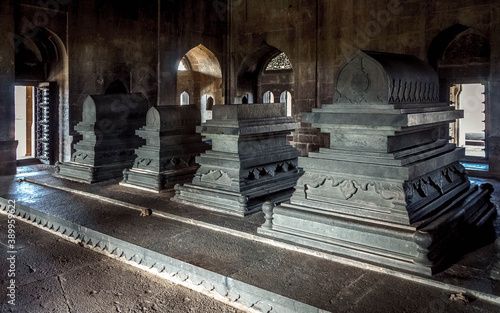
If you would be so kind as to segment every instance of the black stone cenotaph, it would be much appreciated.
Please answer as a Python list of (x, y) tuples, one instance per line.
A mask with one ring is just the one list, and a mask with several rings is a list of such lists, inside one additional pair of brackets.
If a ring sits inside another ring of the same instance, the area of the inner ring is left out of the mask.
[(73, 146), (76, 151), (72, 154), (71, 162), (57, 163), (55, 176), (79, 182), (92, 183), (107, 180), (112, 178), (121, 177), (124, 169), (132, 167), (136, 157), (134, 150), (145, 142), (135, 134), (135, 130), (145, 125), (148, 102), (142, 94), (111, 94), (107, 95), (89, 95), (83, 103), (82, 121), (75, 126), (75, 130), (84, 137)]
[(174, 187), (178, 183), (191, 181), (199, 166), (195, 161), (196, 156), (210, 148), (209, 144), (204, 143), (200, 134), (196, 133), (196, 127), (201, 124), (201, 116), (200, 111), (195, 105), (171, 106), (152, 107), (148, 112), (146, 119), (146, 126), (136, 131), (137, 135), (146, 140), (146, 144), (135, 151), (137, 157), (132, 168), (123, 170), (123, 181), (119, 184), (156, 192)]
[(191, 183), (175, 186), (176, 194), (171, 200), (229, 214), (243, 216), (261, 210), (262, 204), (266, 201), (282, 202), (290, 198), (297, 180), (303, 172), (297, 168), (297, 159), (299, 152), (287, 143), (286, 136), (299, 125), (290, 117), (286, 117), (286, 103), (268, 103), (260, 104), (216, 105), (213, 108), (213, 118), (198, 128), (198, 132), (212, 140), (212, 150), (206, 152), (197, 157), (197, 162), (201, 165)]
[(337, 79), (335, 101), (304, 115), (304, 121), (330, 135), (330, 147), (300, 158), (298, 166), (306, 172), (298, 181), (295, 192), (290, 201), (275, 207), (270, 202), (263, 205), (267, 221), (258, 229), (259, 233), (378, 264), (430, 275), (440, 270), (470, 250), (494, 239), (493, 222), (497, 211), (490, 201), (493, 186), (471, 184), (460, 161), (465, 150), (449, 143), (449, 124), (464, 115), (449, 104), (438, 102), (439, 84), (437, 74), (429, 65), (412, 56), (367, 52), (359, 52), (340, 69)]

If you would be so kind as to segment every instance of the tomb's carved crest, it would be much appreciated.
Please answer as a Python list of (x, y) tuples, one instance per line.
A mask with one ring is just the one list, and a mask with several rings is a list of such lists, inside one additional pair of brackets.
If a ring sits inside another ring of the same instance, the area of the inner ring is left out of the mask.
[[(394, 55), (360, 51), (339, 71), (336, 88), (335, 103), (364, 104), (396, 104), (429, 103), (438, 102), (438, 81), (433, 73), (433, 69), (422, 61), (412, 56)], [(404, 67), (398, 66), (405, 63)]]

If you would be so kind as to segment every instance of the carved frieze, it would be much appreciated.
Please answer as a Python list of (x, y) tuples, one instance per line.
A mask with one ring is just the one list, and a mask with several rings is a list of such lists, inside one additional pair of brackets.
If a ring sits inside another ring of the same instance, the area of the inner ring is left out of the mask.
[(230, 185), (232, 184), (232, 180), (230, 176), (229, 176), (227, 172), (220, 170), (211, 170), (205, 174), (201, 174), (200, 179), (203, 182), (215, 183), (225, 185)]
[(281, 173), (285, 173), (297, 169), (297, 162), (294, 160), (290, 160), (292, 161), (282, 162), (261, 167), (257, 167), (252, 169), (248, 171), (248, 176), (245, 177), (245, 180), (251, 181), (260, 179), (266, 176), (274, 177)]
[(378, 182), (371, 180), (361, 181), (358, 179), (350, 179), (319, 175), (306, 172), (299, 180), (297, 186), (303, 186), (306, 199), (312, 194), (317, 194), (319, 193), (325, 197), (336, 197), (340, 190), (343, 200), (354, 200), (356, 196), (363, 192), (375, 194), (382, 199), (399, 203), (404, 200), (404, 192), (402, 187), (396, 184)]
[(427, 197), (432, 196), (434, 197), (442, 195), (448, 191), (449, 189), (457, 184), (462, 183), (466, 180), (466, 176), (465, 169), (457, 162), (410, 181), (405, 183), (404, 186), (406, 202), (410, 205), (423, 201)]

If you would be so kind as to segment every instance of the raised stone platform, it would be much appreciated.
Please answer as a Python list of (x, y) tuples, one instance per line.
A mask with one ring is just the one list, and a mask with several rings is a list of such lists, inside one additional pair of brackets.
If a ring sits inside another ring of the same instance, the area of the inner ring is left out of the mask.
[(194, 205), (199, 207), (236, 215), (245, 215), (261, 210), (262, 204), (266, 201), (273, 201), (278, 203), (289, 199), (297, 180), (303, 172), (297, 168), (297, 159), (299, 152), (288, 144), (285, 137), (299, 125), (286, 115), (286, 104), (280, 103), (254, 104), (213, 106), (213, 119), (199, 127), (198, 131), (204, 136), (212, 140), (212, 150), (200, 155), (197, 159), (200, 167), (191, 183), (175, 186), (176, 194), (172, 200)]
[(448, 125), (464, 114), (445, 103), (438, 103), (438, 76), (427, 64), (411, 56), (360, 52), (340, 70), (337, 80), (336, 102), (304, 115), (304, 121), (330, 135), (330, 148), (299, 158), (299, 166), (306, 172), (298, 181), (296, 191), (290, 201), (274, 208), (271, 203), (265, 204), (266, 223), (259, 229), (260, 233), (376, 263), (430, 275), (443, 269), (461, 255), (480, 245), (494, 240), (492, 221), (497, 211), (490, 201), (491, 185), (471, 185), (459, 160), (465, 152), (449, 143)]
[[(21, 175), (0, 177), (0, 197), (17, 201), (19, 219), (31, 221), (44, 229), (58, 232), (87, 247), (91, 246), (140, 265), (143, 269), (157, 271), (181, 284), (194, 285), (196, 290), (209, 292), (225, 298), (228, 302), (247, 306), (265, 312), (310, 312), (308, 308), (314, 307), (312, 312), (366, 312), (367, 308), (372, 312), (435, 312), (497, 312), (500, 304), (500, 282), (489, 278), (489, 270), (496, 253), (492, 244), (471, 253), (446, 270), (431, 277), (391, 270), (386, 267), (372, 265), (324, 252), (315, 247), (307, 248), (262, 236), (256, 233), (265, 218), (261, 212), (246, 217), (230, 216), (169, 201), (169, 195), (174, 192), (155, 193), (119, 186), (119, 179), (93, 184), (83, 184), (54, 178), (47, 172), (34, 172), (24, 168)], [(60, 266), (44, 267), (29, 257), (30, 247), (21, 245), (29, 237), (20, 236), (18, 256), (19, 260), (27, 260), (37, 271), (32, 273), (26, 265), (16, 276), (23, 280), (37, 280), (37, 286), (51, 288), (53, 276), (52, 269), (68, 269)], [(95, 295), (85, 290), (69, 296), (78, 298), (78, 302), (95, 301)], [(31, 300), (32, 284), (19, 284), (18, 296)], [(451, 293), (462, 293), (472, 300), (467, 305), (449, 300)], [(22, 221), (16, 219), (16, 230), (33, 233)], [(144, 206), (153, 210), (153, 214), (145, 218), (138, 217)], [(46, 285), (42, 285), (39, 274), (50, 278)], [(496, 188), (493, 200), (498, 203), (500, 194)], [(498, 186), (499, 182), (491, 180), (480, 180)], [(65, 298), (56, 293), (58, 299), (65, 305)], [(496, 226), (500, 231), (500, 221), (497, 217)], [(47, 170), (51, 168), (44, 165), (37, 167)], [(0, 198), (0, 212), (3, 206)], [(60, 265), (59, 259), (53, 265)]]
[(201, 119), (199, 109), (192, 105), (186, 106), (177, 106), (152, 107), (148, 112), (146, 119), (146, 126), (136, 131), (137, 135), (146, 140), (146, 145), (135, 150), (137, 157), (132, 168), (123, 170), (123, 181), (119, 184), (131, 187), (157, 192), (174, 187), (175, 184), (191, 181), (199, 166), (195, 161), (195, 157), (211, 147), (203, 141), (201, 135), (196, 132), (196, 126), (201, 125)]
[(142, 145), (144, 141), (135, 135), (135, 131), (146, 124), (147, 100), (142, 94), (114, 94), (110, 95), (89, 95), (83, 105), (82, 121), (75, 126), (75, 130), (83, 135), (83, 139), (74, 145), (75, 151), (72, 156), (70, 162), (56, 163), (56, 176), (62, 178), (85, 183), (93, 183), (123, 176), (123, 170), (132, 167), (136, 157), (134, 150)]

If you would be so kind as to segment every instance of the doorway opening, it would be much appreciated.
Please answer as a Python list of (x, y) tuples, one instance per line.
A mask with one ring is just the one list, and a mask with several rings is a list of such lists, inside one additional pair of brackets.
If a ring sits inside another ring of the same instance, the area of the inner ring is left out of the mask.
[(451, 86), (450, 93), (450, 99), (455, 105), (457, 109), (464, 111), (464, 117), (451, 124), (450, 133), (453, 142), (459, 147), (465, 148), (465, 162), (477, 162), (486, 161), (487, 157), (485, 151), (485, 122), (486, 118), (485, 113), (485, 85), (478, 83), (472, 83), (468, 84), (456, 84)]
[(17, 165), (22, 166), (42, 163), (51, 165), (55, 163), (55, 158), (57, 127), (57, 111), (55, 108), (55, 102), (58, 96), (56, 92), (58, 86), (54, 83), (45, 82), (40, 83), (36, 86), (29, 86), (21, 85), (15, 86), (15, 138), (18, 142), (16, 154)]
[(32, 159), (36, 157), (36, 146), (34, 121), (35, 119), (35, 107), (34, 86), (15, 86), (15, 138), (18, 142), (16, 154), (16, 159), (21, 160)]

